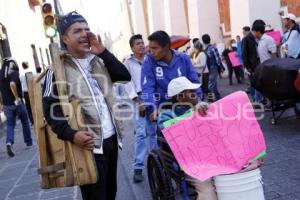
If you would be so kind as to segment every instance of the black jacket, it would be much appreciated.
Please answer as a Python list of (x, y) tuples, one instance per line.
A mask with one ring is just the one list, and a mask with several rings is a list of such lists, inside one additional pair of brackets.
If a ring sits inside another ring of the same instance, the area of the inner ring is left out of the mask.
[[(59, 139), (66, 140), (73, 142), (73, 138), (77, 130), (73, 130), (69, 125), (66, 119), (64, 119), (64, 115), (61, 107), (59, 104), (58, 94), (56, 85), (51, 83), (55, 83), (55, 78), (52, 70), (49, 69), (47, 72), (43, 89), (43, 109), (45, 118), (49, 125), (50, 125), (52, 130), (56, 133)], [(131, 77), (126, 67), (112, 54), (107, 50), (97, 56), (103, 60), (105, 66), (106, 66), (112, 81), (112, 82), (121, 81), (130, 81)], [(53, 95), (45, 95), (50, 93)], [(51, 116), (55, 116), (55, 119)]]
[(242, 43), (242, 56), (244, 65), (248, 71), (252, 73), (254, 72), (256, 67), (258, 66), (260, 62), (257, 50), (257, 44), (255, 40), (255, 38), (252, 33), (250, 33), (245, 37), (243, 38)]

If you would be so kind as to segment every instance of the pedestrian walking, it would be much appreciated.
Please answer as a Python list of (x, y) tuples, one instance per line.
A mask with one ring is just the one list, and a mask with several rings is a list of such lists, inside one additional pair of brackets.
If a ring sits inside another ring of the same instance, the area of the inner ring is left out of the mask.
[(242, 83), (240, 74), (241, 66), (233, 66), (231, 61), (229, 57), (229, 53), (236, 52), (237, 52), (237, 48), (235, 46), (235, 40), (231, 39), (233, 40), (228, 41), (226, 45), (226, 47), (222, 53), (222, 55), (226, 63), (228, 70), (229, 81), (229, 85), (232, 85), (233, 83), (232, 77), (234, 71), (237, 81), (238, 84)]
[(33, 125), (34, 121), (33, 123), (33, 117), (31, 108), (29, 95), (28, 90), (28, 86), (26, 78), (26, 73), (30, 72), (27, 70), (29, 70), (29, 66), (28, 62), (22, 62), (22, 67), (24, 71), (24, 74), (20, 76), (20, 79), (22, 87), (23, 94), (25, 101), (25, 103), (27, 111), (31, 124)]
[(6, 122), (7, 126), (6, 135), (6, 147), (8, 156), (12, 157), (15, 155), (13, 150), (14, 138), (15, 134), (14, 130), (16, 125), (16, 119), (18, 118), (21, 120), (23, 133), (24, 143), (28, 146), (32, 146), (32, 142), (30, 126), (28, 115), (26, 108), (22, 99), (23, 99), (22, 88), (19, 76), (19, 68), (16, 62), (13, 58), (9, 57), (10, 58), (4, 58), (0, 72), (0, 91), (2, 95), (4, 113), (7, 119)]
[(149, 150), (156, 149), (157, 145), (156, 128), (156, 124), (150, 121), (149, 115), (146, 115), (145, 107), (141, 98), (142, 93), (141, 84), (141, 74), (142, 66), (144, 61), (145, 53), (145, 45), (143, 40), (142, 35), (138, 34), (132, 36), (129, 41), (130, 47), (133, 53), (126, 59), (124, 63), (128, 70), (132, 78), (130, 82), (126, 86), (126, 90), (129, 97), (134, 103), (133, 110), (135, 114), (134, 119), (135, 143), (135, 150), (133, 166), (134, 171), (133, 180), (136, 183), (140, 182), (144, 179), (142, 173), (145, 167), (145, 161), (147, 157)]
[(242, 52), (242, 41), (240, 36), (238, 34), (236, 37), (236, 44), (238, 59), (241, 64), (241, 65), (238, 69), (241, 80), (243, 81), (245, 80), (245, 76), (243, 63)]
[[(260, 63), (259, 58), (257, 51), (257, 43), (254, 36), (251, 31), (251, 29), (249, 26), (245, 26), (244, 28), (243, 26), (243, 36), (244, 36), (242, 40), (242, 57), (244, 66), (246, 69), (248, 76), (248, 78), (251, 85), (251, 81), (256, 68), (259, 64)], [(255, 99), (255, 90), (250, 84), (250, 86), (247, 90), (247, 92), (249, 92), (254, 102), (255, 101), (259, 101)]]
[(205, 46), (205, 51), (207, 55), (208, 60), (207, 63), (209, 71), (209, 86), (208, 86), (210, 93), (212, 93), (214, 97), (213, 98), (212, 100), (217, 100), (221, 99), (221, 94), (219, 93), (218, 86), (218, 79), (219, 73), (223, 72), (224, 71), (224, 67), (221, 61), (221, 59), (218, 51), (216, 47), (214, 47), (211, 43), (211, 39), (209, 35), (207, 34), (206, 34), (202, 36), (202, 40)]
[(207, 98), (209, 90), (208, 91), (209, 76), (209, 72), (207, 64), (207, 56), (204, 51), (203, 44), (202, 45), (200, 41), (197, 41), (194, 46), (195, 50), (195, 58), (193, 62), (193, 64), (200, 79), (202, 92), (203, 92), (203, 98), (201, 99)]
[(258, 56), (260, 60), (260, 63), (262, 63), (267, 60), (272, 58), (276, 58), (277, 57), (276, 52), (277, 54), (277, 47), (275, 42), (273, 38), (265, 33), (265, 25), (264, 21), (260, 20), (256, 20), (253, 24), (252, 29), (253, 34), (256, 39), (258, 44), (257, 46)]
[[(277, 56), (277, 47), (275, 42), (273, 38), (265, 33), (265, 29), (266, 23), (262, 20), (255, 20), (252, 26), (252, 30), (253, 34), (257, 41), (257, 51), (260, 62), (261, 63), (269, 59), (278, 57)], [(265, 105), (265, 110), (270, 109), (271, 107), (270, 103), (259, 91), (255, 90), (255, 99), (256, 103), (263, 104)]]

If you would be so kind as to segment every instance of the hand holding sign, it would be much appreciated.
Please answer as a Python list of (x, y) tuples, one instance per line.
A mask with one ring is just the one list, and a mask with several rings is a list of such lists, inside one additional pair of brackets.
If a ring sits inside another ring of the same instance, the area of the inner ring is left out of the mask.
[(238, 56), (238, 54), (235, 50), (234, 52), (230, 52), (228, 55), (231, 63), (233, 67), (237, 67), (242, 65), (243, 64), (239, 61)]
[(210, 105), (207, 116), (203, 117), (195, 113), (171, 126), (162, 130), (163, 133), (173, 153), (184, 172), (193, 177), (202, 181), (217, 175), (234, 173), (239, 171), (251, 160), (266, 149), (264, 138), (262, 132), (254, 114), (252, 106), (247, 96), (244, 92), (236, 92)]

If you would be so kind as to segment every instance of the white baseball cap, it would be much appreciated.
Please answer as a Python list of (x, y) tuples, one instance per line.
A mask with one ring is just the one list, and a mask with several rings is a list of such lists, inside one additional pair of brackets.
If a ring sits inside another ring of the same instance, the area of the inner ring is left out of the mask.
[(168, 97), (172, 97), (184, 91), (185, 90), (190, 90), (199, 88), (202, 85), (199, 83), (193, 83), (185, 77), (183, 76), (176, 78), (170, 81), (169, 85), (168, 83), (168, 87), (167, 94), (168, 92)]
[(296, 21), (296, 16), (295, 15), (291, 13), (287, 13), (286, 15), (282, 16), (282, 19), (287, 19), (291, 20)]

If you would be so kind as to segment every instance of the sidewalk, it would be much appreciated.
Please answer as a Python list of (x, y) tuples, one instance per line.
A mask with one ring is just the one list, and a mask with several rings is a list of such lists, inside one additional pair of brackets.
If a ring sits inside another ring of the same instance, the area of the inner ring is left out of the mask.
[[(6, 153), (5, 142), (4, 126), (0, 129), (1, 133), (0, 140), (0, 200), (82, 200), (79, 187), (74, 187), (54, 189), (42, 190), (40, 187), (40, 181), (37, 172), (39, 165), (36, 143), (34, 140), (34, 146), (30, 148), (26, 147), (23, 141), (21, 124), (18, 121), (15, 131), (15, 142), (14, 147), (15, 157), (9, 158)], [(132, 188), (132, 184), (128, 178), (126, 169), (127, 165), (126, 157), (121, 151), (122, 160), (119, 156), (118, 177), (118, 189), (117, 200), (137, 200), (141, 198), (136, 198)]]
[(2, 135), (3, 135), (5, 131), (4, 132), (5, 121), (6, 123), (6, 118), (4, 114), (4, 112), (3, 112), (1, 113), (0, 114), (0, 137), (2, 137)]

